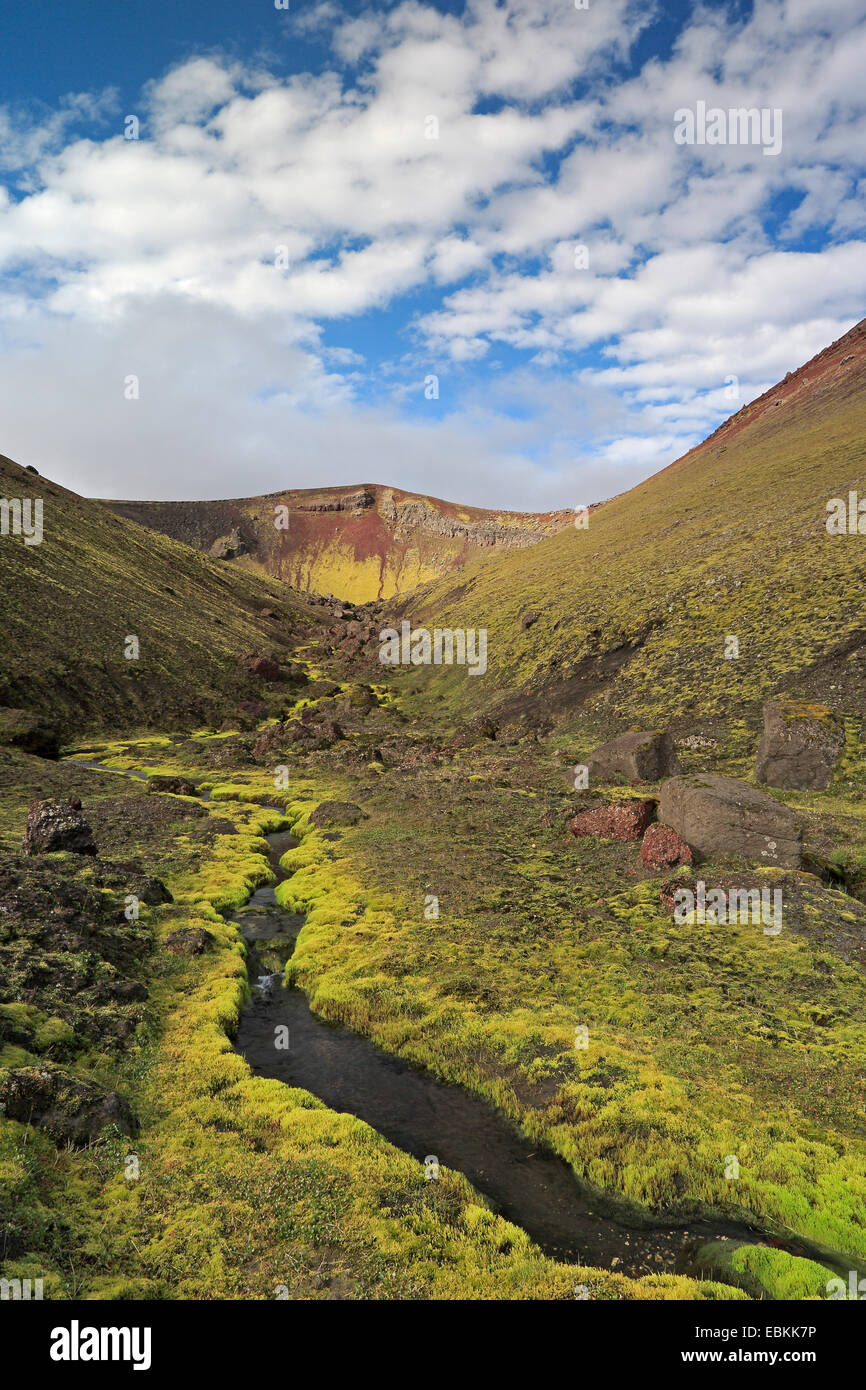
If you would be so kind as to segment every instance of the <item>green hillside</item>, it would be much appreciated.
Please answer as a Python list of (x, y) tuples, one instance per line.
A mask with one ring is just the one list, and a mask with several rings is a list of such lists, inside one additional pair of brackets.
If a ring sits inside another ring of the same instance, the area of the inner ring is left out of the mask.
[[(832, 707), (863, 712), (866, 627), (866, 536), (827, 534), (827, 502), (856, 489), (866, 497), (866, 325), (862, 324), (733, 418), (683, 459), (592, 513), (587, 529), (571, 528), (531, 549), (468, 564), (462, 573), (414, 593), (402, 608), (418, 625), (488, 628), (487, 676), (468, 681), (459, 666), (430, 669), (423, 673), (458, 711), (476, 706), (533, 709), (559, 716), (584, 715), (613, 725), (673, 721), (679, 728), (735, 713), (756, 716), (760, 701), (776, 690), (818, 696)], [(739, 658), (725, 658), (727, 637), (738, 638)]]
[[(259, 694), (240, 658), (251, 652), (288, 655), (295, 629), (307, 629), (316, 618), (303, 601), (285, 586), (232, 567), (224, 567), (185, 546), (114, 515), (98, 503), (88, 501), (0, 456), (0, 497), (43, 502), (43, 540), (26, 546), (23, 535), (0, 536), (0, 589), (3, 595), (3, 621), (0, 630), (0, 706), (31, 709), (51, 718), (66, 732), (142, 724), (161, 727), (170, 719), (217, 720), (237, 712), (239, 703)], [(139, 658), (126, 658), (128, 636), (138, 637)]]

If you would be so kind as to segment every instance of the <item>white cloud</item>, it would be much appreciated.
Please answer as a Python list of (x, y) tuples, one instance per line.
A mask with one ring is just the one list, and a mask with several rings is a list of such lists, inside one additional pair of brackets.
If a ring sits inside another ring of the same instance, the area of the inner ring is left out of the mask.
[[(866, 312), (863, 189), (866, 178), (866, 17), (856, 0), (757, 0), (747, 21), (697, 6), (668, 59), (653, 59), (625, 80), (615, 74), (653, 15), (652, 6), (616, 0), (581, 11), (565, 0), (470, 0), (460, 17), (408, 0), (345, 18), (343, 8), (324, 2), (298, 17), (299, 28), (331, 39), (334, 57), (322, 70), (279, 79), (256, 65), (196, 55), (145, 86), (141, 100), (142, 140), (126, 140), (113, 95), (77, 96), (31, 120), (0, 108), (0, 142), (12, 196), (0, 187), (0, 297), (6, 325), (0, 388), (5, 451), (51, 466), (64, 480), (91, 491), (177, 491), (180, 455), (188, 490), (240, 487), (232, 469), (247, 468), (252, 490), (367, 476), (464, 497), (500, 488), (501, 504), (556, 505), (556, 487), (603, 497), (690, 445), (730, 408), (722, 384), (733, 373), (745, 398), (805, 359)], [(673, 112), (700, 99), (711, 105), (782, 107), (783, 153), (768, 160), (757, 146), (682, 147), (673, 143)], [(423, 292), (412, 340), (320, 346), (324, 330)], [(416, 401), (418, 376), (454, 369), (436, 418), (401, 419), (397, 402)], [(524, 352), (533, 364), (525, 392), (511, 370), (494, 387), (496, 351)], [(145, 387), (132, 415), (113, 384), (138, 362)], [(74, 120), (107, 118), (115, 124), (102, 138), (72, 138)], [(392, 391), (389, 409), (364, 404), (377, 372)], [(561, 411), (556, 398), (579, 389), (594, 403)], [(795, 238), (819, 231), (823, 249), (804, 255)], [(588, 351), (603, 353), (601, 365), (575, 371)], [(45, 411), (39, 381), (51, 383), (53, 410)], [(589, 247), (589, 267), (574, 263), (579, 243)], [(523, 392), (522, 416), (507, 395)]]

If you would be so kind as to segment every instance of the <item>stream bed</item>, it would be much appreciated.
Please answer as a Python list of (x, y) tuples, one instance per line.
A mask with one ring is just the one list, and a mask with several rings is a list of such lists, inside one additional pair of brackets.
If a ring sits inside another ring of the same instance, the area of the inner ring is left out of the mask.
[[(584, 1192), (567, 1162), (538, 1148), (482, 1098), (416, 1069), (351, 1030), (324, 1022), (311, 1011), (302, 990), (283, 986), (282, 971), (305, 919), (278, 906), (272, 885), (255, 892), (246, 907), (231, 916), (246, 941), (252, 996), (240, 1018), (235, 1045), (254, 1073), (310, 1091), (332, 1109), (356, 1115), (422, 1164), (432, 1156), (443, 1166), (462, 1172), (499, 1213), (525, 1230), (547, 1254), (558, 1259), (635, 1275), (687, 1270), (689, 1248), (720, 1236), (749, 1241), (761, 1238), (744, 1225), (703, 1220), (668, 1226), (628, 1225), (602, 1198)], [(279, 858), (297, 842), (286, 832), (269, 835), (269, 860), (279, 882), (287, 877)], [(275, 1047), (276, 1028), (288, 1028), (288, 1049)]]
[[(613, 1270), (631, 1276), (668, 1272), (696, 1274), (694, 1252), (707, 1241), (723, 1238), (753, 1243), (763, 1238), (758, 1230), (732, 1221), (701, 1219), (669, 1225), (630, 1223), (620, 1204), (582, 1188), (568, 1162), (538, 1147), (481, 1097), (415, 1068), (350, 1029), (332, 1025), (314, 1015), (301, 989), (284, 987), (283, 973), (305, 918), (278, 905), (274, 888), (289, 876), (280, 864), (283, 853), (298, 843), (288, 831), (267, 834), (268, 858), (277, 882), (255, 891), (244, 907), (228, 916), (245, 939), (251, 994), (240, 1018), (234, 1045), (255, 1074), (308, 1090), (333, 1110), (353, 1114), (434, 1172), (429, 1160), (462, 1173), (497, 1213), (523, 1229), (547, 1255), (562, 1261)], [(842, 1273), (847, 1262), (802, 1241), (771, 1241), (791, 1253), (818, 1260)], [(75, 759), (66, 762), (146, 780), (146, 773)], [(275, 1046), (276, 1028), (288, 1028), (288, 1049)]]

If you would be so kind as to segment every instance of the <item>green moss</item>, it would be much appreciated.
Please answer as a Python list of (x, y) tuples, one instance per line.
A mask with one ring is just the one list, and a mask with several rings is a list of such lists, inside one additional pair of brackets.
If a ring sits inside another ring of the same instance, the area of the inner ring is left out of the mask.
[(701, 1247), (695, 1263), (704, 1276), (717, 1275), (727, 1282), (736, 1284), (751, 1297), (785, 1301), (824, 1300), (828, 1297), (828, 1282), (837, 1277), (833, 1270), (813, 1261), (762, 1245), (741, 1244), (733, 1241), (715, 1241)]

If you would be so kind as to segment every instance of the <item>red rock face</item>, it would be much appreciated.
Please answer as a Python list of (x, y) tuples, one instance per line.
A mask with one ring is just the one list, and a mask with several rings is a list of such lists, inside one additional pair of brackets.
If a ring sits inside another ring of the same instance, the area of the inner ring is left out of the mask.
[(682, 865), (691, 865), (693, 861), (692, 851), (686, 842), (670, 827), (656, 823), (648, 826), (643, 837), (641, 848), (641, 858), (645, 866), (656, 873)]
[[(449, 573), (490, 548), (508, 550), (529, 546), (574, 525), (574, 509), (543, 513), (522, 513), (475, 508), (376, 484), (318, 489), (292, 489), (259, 497), (191, 502), (108, 502), (112, 510), (232, 564), (241, 555), (246, 563), (304, 591), (325, 592), (338, 581), (348, 585), (338, 596), (358, 602), (390, 597), (399, 588), (412, 587), (422, 578)], [(286, 507), (288, 526), (275, 527), (275, 506)]]
[(589, 836), (625, 842), (640, 839), (650, 823), (655, 811), (655, 801), (635, 799), (577, 813), (568, 823), (568, 828), (575, 837)]

